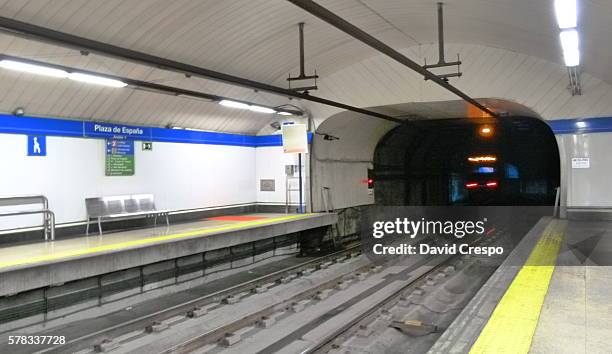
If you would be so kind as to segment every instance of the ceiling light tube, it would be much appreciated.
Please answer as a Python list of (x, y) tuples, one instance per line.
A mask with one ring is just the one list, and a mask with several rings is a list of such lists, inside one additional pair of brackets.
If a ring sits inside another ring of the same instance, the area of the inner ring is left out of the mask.
[(65, 78), (69, 75), (66, 71), (40, 65), (31, 64), (23, 62), (5, 59), (0, 60), (0, 67), (7, 69), (35, 74), (52, 77), (61, 78)]
[(247, 104), (235, 101), (229, 100), (224, 99), (224, 100), (219, 101), (219, 104), (228, 107), (242, 109), (249, 109), (250, 106)]
[(75, 81), (94, 84), (105, 86), (118, 88), (127, 86), (127, 84), (121, 81), (100, 76), (86, 74), (82, 73), (74, 72), (68, 74), (68, 78)]
[(292, 116), (293, 114), (289, 112), (283, 111), (277, 112), (278, 115), (288, 116)]
[(579, 39), (577, 30), (567, 30), (561, 32), (560, 37), (563, 53), (565, 64), (568, 67), (574, 67), (580, 65)]
[(272, 113), (276, 113), (277, 112), (273, 109), (266, 107), (254, 105), (250, 105), (252, 106), (249, 106), (249, 110), (260, 113), (268, 113), (268, 114)]
[(556, 16), (559, 28), (564, 29), (568, 29), (577, 27), (577, 7), (576, 0), (555, 0), (554, 4)]

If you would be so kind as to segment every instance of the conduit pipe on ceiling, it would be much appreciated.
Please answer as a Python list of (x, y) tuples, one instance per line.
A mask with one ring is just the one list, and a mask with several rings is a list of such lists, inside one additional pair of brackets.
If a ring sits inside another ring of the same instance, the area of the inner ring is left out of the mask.
[(288, 97), (297, 98), (343, 109), (394, 122), (401, 124), (402, 120), (388, 115), (326, 99), (255, 81), (176, 61), (97, 41), (39, 26), (5, 17), (0, 17), (0, 31), (30, 39), (34, 39), (86, 52), (90, 52), (133, 62), (160, 69), (213, 80)]
[(358, 40), (378, 51), (388, 56), (407, 67), (420, 74), (444, 88), (460, 97), (480, 110), (496, 118), (497, 114), (457, 88), (451, 85), (433, 73), (425, 69), (418, 64), (389, 46), (332, 12), (311, 0), (286, 0), (293, 4)]

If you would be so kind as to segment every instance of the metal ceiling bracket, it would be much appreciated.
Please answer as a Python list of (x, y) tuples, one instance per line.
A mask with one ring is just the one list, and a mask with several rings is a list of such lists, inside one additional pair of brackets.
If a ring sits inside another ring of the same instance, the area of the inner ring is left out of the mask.
[[(422, 67), (425, 69), (440, 68), (442, 67), (457, 66), (457, 72), (437, 75), (438, 77), (446, 82), (452, 77), (461, 77), (462, 75), (460, 68), (461, 62), (459, 53), (457, 56), (457, 61), (451, 62), (445, 62), (444, 35), (444, 26), (443, 3), (438, 1), (437, 6), (438, 34), (438, 42), (439, 56), (438, 63), (434, 64), (427, 64), (427, 59), (425, 59), (425, 65)], [(428, 80), (427, 76), (424, 80)]]
[(568, 67), (569, 83), (568, 88), (573, 96), (582, 95), (581, 78), (581, 71), (579, 66), (575, 66), (573, 67)]
[[(309, 90), (317, 90), (317, 79), (319, 78), (315, 69), (314, 75), (305, 75), (305, 63), (304, 40), (304, 22), (301, 22), (298, 24), (299, 28), (299, 44), (300, 66), (300, 74), (296, 77), (291, 77), (291, 73), (287, 79), (289, 83), (289, 89), (298, 92), (302, 92), (308, 94)], [(299, 87), (291, 88), (291, 81), (300, 81), (303, 80), (314, 80), (314, 85), (308, 86)]]
[(286, 0), (288, 1), (349, 35), (376, 50), (386, 55), (405, 66), (420, 74), (463, 99), (488, 115), (496, 117), (498, 114), (491, 110), (479, 102), (447, 82), (433, 73), (424, 68), (419, 64), (369, 34), (325, 8), (311, 0)]

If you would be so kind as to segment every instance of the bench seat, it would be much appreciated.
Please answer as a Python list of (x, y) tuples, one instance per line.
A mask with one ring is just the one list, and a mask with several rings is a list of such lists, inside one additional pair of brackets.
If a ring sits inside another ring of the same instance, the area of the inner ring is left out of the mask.
[(104, 197), (88, 198), (85, 200), (87, 213), (87, 226), (86, 233), (88, 236), (90, 224), (92, 220), (97, 220), (100, 235), (102, 235), (102, 221), (105, 219), (128, 219), (142, 217), (153, 217), (155, 227), (157, 224), (157, 217), (162, 216), (166, 218), (166, 225), (169, 226), (169, 211), (165, 210), (157, 210), (155, 206), (153, 194), (140, 194), (138, 195), (125, 195)]

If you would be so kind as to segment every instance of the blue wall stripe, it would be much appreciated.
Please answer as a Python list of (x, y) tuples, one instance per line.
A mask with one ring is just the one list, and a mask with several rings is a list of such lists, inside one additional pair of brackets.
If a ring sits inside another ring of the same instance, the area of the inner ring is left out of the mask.
[[(118, 129), (125, 128), (142, 130), (142, 133), (136, 133), (127, 137), (138, 140), (164, 142), (222, 145), (253, 147), (282, 146), (282, 138), (281, 134), (273, 135), (256, 136), (213, 132), (204, 132), (188, 130), (133, 126), (109, 123), (100, 123), (85, 121), (31, 117), (0, 114), (0, 133), (22, 134), (29, 135), (43, 135), (92, 138), (107, 138), (126, 135), (95, 130), (95, 126), (110, 129)], [(312, 134), (309, 133), (308, 140), (312, 142)]]
[[(97, 124), (101, 126), (136, 128), (142, 129), (142, 134), (131, 137), (140, 140), (164, 142), (206, 144), (252, 147), (282, 146), (282, 138), (281, 134), (273, 135), (255, 136), (213, 132), (204, 132), (187, 130), (147, 127), (132, 126), (109, 123), (97, 123), (85, 121), (19, 116), (0, 114), (0, 133), (22, 134), (29, 135), (42, 135), (97, 138), (109, 138), (121, 134), (117, 134), (94, 131), (93, 127)], [(592, 118), (551, 120), (547, 121), (554, 134), (574, 134), (612, 132), (612, 117), (594, 117)], [(309, 132), (308, 141), (312, 142), (313, 135)]]
[(612, 117), (592, 117), (594, 118), (573, 119), (551, 120), (547, 122), (555, 134), (574, 134), (591, 133), (612, 132)]

